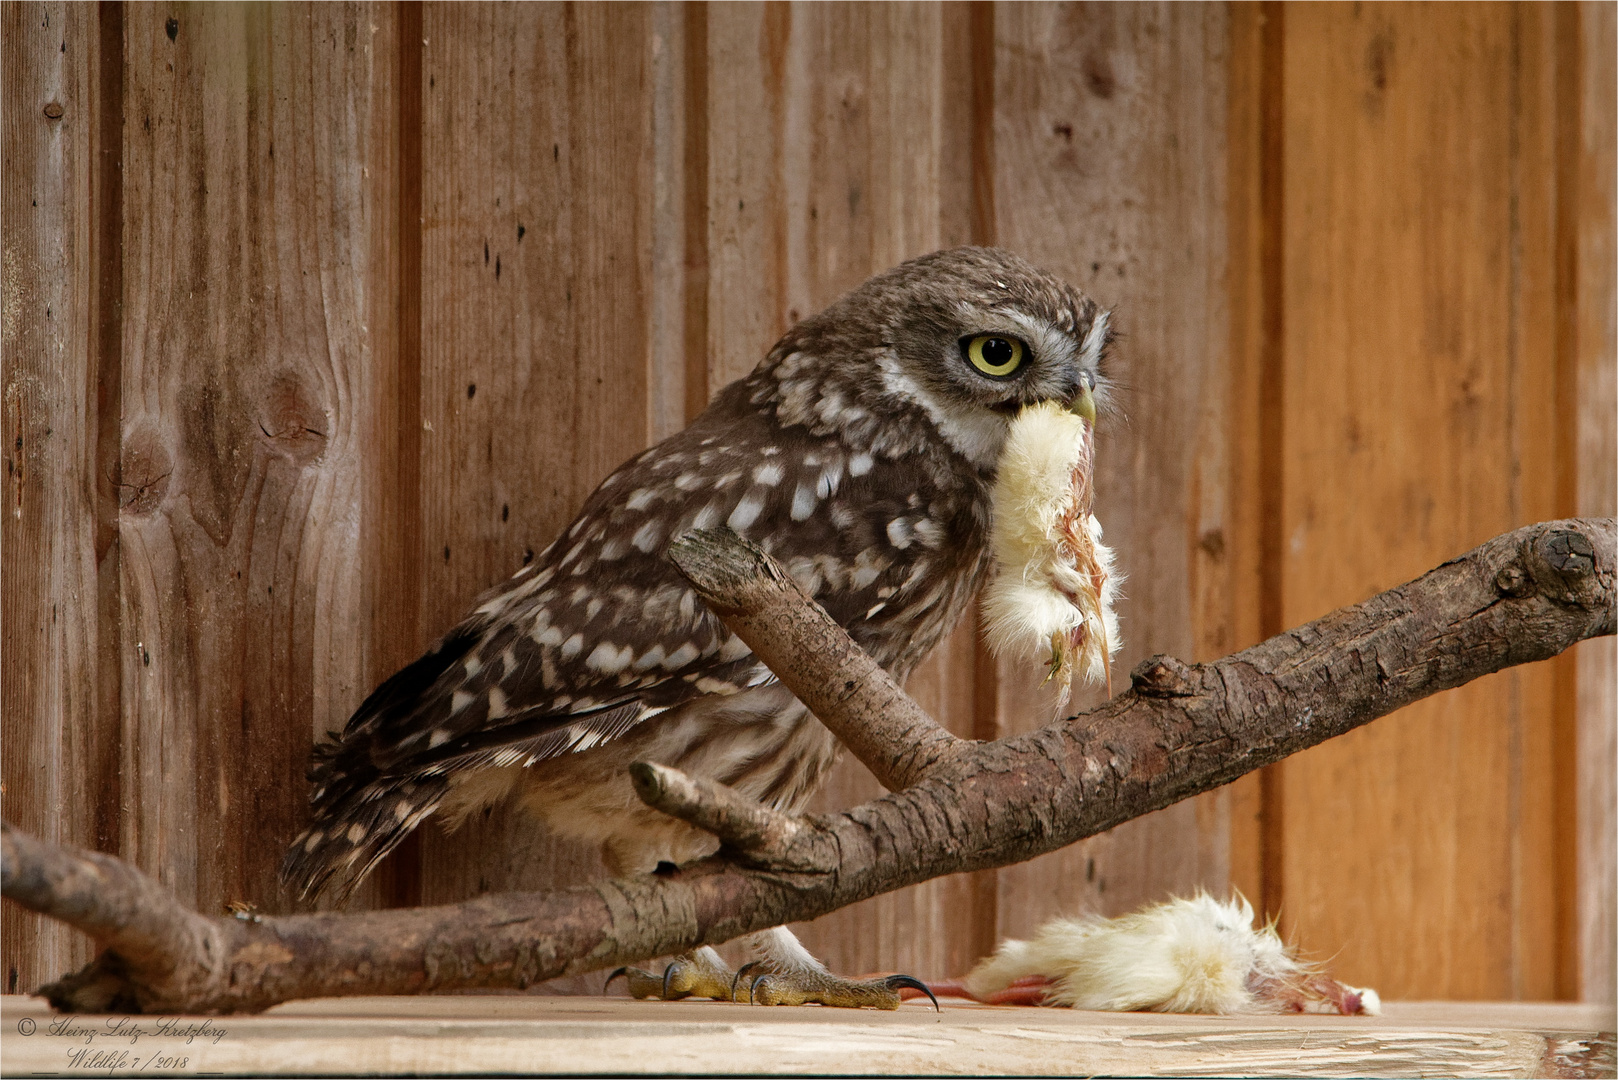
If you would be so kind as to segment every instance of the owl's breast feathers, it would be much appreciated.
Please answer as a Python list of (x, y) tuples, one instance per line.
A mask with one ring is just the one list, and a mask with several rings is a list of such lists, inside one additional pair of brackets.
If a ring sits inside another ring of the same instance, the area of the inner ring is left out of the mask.
[(308, 896), (334, 880), (353, 885), (442, 801), (454, 773), (495, 766), (524, 765), (596, 746), (702, 694), (729, 695), (774, 681), (771, 673), (708, 611), (664, 554), (670, 541), (692, 530), (726, 525), (768, 550), (877, 661), (903, 677), (949, 630), (976, 590), (987, 567), (988, 480), (941, 442), (920, 410), (860, 385), (855, 374), (793, 349), (790, 335), (752, 375), (728, 387), (690, 427), (632, 459), (605, 480), (564, 534), (513, 578), (479, 598), (474, 612), (417, 661), (382, 684), (359, 708), (342, 733), (318, 748), (312, 772), (314, 823), (289, 849), (282, 876)]

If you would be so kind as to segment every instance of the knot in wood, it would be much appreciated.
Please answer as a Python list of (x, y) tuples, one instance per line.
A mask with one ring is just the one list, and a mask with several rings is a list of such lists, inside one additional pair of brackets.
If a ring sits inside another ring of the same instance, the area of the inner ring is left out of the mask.
[(1526, 571), (1519, 563), (1514, 562), (1500, 569), (1495, 576), (1495, 586), (1501, 594), (1519, 598), (1527, 596), (1534, 591), (1534, 583)]
[(60, 120), (64, 114), (64, 107), (57, 101), (53, 100), (45, 105), (43, 109), (44, 116), (53, 121)]
[(1199, 691), (1196, 678), (1192, 669), (1177, 658), (1164, 654), (1157, 654), (1144, 661), (1133, 670), (1131, 679), (1134, 690), (1140, 695), (1152, 697), (1186, 697), (1196, 695)]
[(1585, 604), (1597, 598), (1601, 590), (1597, 575), (1597, 556), (1590, 538), (1580, 532), (1563, 529), (1551, 529), (1541, 533), (1524, 546), (1522, 560), (1525, 570), (1539, 590), (1549, 599), (1570, 604)]

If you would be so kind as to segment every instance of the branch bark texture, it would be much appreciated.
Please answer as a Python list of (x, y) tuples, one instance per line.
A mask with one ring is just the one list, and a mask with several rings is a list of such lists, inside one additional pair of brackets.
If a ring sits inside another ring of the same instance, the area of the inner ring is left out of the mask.
[[(257, 1010), (290, 998), (508, 987), (632, 962), (819, 915), (874, 895), (946, 874), (1018, 863), (1212, 788), (1430, 695), (1509, 666), (1549, 658), (1582, 639), (1615, 633), (1615, 527), (1607, 519), (1553, 521), (1505, 534), (1415, 580), (1216, 662), (1192, 666), (1162, 655), (1136, 668), (1131, 689), (1095, 710), (1022, 736), (985, 744), (931, 738), (933, 723), (842, 636), (759, 552), (755, 572), (738, 574), (688, 558), (681, 563), (721, 616), (858, 754), (885, 765), (884, 781), (902, 789), (847, 811), (795, 819), (762, 809), (717, 785), (664, 768), (638, 768), (633, 779), (647, 803), (717, 834), (725, 844), (718, 855), (671, 878), (620, 879), (558, 893), (491, 896), (453, 906), (369, 913), (209, 919), (187, 911), (151, 880), (111, 858), (57, 847), (9, 830), (4, 835), (4, 895), (91, 932), (108, 950), (89, 968), (43, 990), (59, 1009), (211, 1012)], [(724, 536), (695, 539), (724, 548)]]

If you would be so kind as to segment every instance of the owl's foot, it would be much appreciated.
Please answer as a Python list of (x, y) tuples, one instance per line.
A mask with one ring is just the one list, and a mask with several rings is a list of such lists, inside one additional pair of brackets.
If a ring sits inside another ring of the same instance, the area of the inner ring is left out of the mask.
[(851, 979), (813, 968), (795, 966), (789, 969), (754, 973), (762, 965), (756, 962), (744, 966), (736, 975), (737, 989), (734, 1000), (762, 1005), (800, 1005), (814, 1003), (831, 1007), (897, 1009), (902, 1001), (900, 990), (908, 988), (925, 993), (937, 1008), (937, 999), (923, 982), (908, 975), (896, 974), (866, 979)]
[(619, 968), (608, 977), (607, 986), (620, 976), (625, 977), (631, 994), (638, 999), (680, 1000), (689, 997), (700, 997), (728, 1001), (732, 1000), (734, 975), (711, 948), (705, 947), (679, 957), (669, 963), (661, 975), (630, 967)]

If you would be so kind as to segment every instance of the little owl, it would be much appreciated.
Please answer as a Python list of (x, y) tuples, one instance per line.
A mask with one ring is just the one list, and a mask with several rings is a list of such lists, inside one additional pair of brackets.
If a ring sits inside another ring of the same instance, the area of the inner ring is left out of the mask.
[[(784, 812), (801, 811), (838, 756), (836, 739), (704, 606), (664, 553), (671, 541), (690, 531), (726, 525), (770, 552), (876, 662), (902, 681), (956, 623), (989, 572), (990, 493), (1011, 419), (1025, 404), (1103, 399), (1109, 315), (1077, 290), (1004, 250), (967, 247), (916, 258), (870, 280), (786, 333), (751, 374), (727, 386), (687, 428), (629, 460), (604, 480), (563, 534), (511, 579), (491, 591), (424, 656), (387, 680), (359, 708), (342, 732), (318, 747), (312, 775), (313, 822), (286, 854), (282, 878), (308, 899), (331, 889), (342, 897), (410, 832), (434, 812), (453, 825), (491, 803), (513, 798), (560, 834), (598, 843), (612, 873), (625, 877), (701, 858), (717, 848), (714, 837), (644, 806), (632, 791), (627, 766), (652, 761), (719, 781)], [(894, 1005), (908, 976), (860, 982), (829, 974), (783, 926), (752, 937), (764, 977), (736, 991), (744, 1000)], [(630, 972), (632, 991), (731, 998), (733, 979), (711, 948), (675, 960), (665, 978)]]

